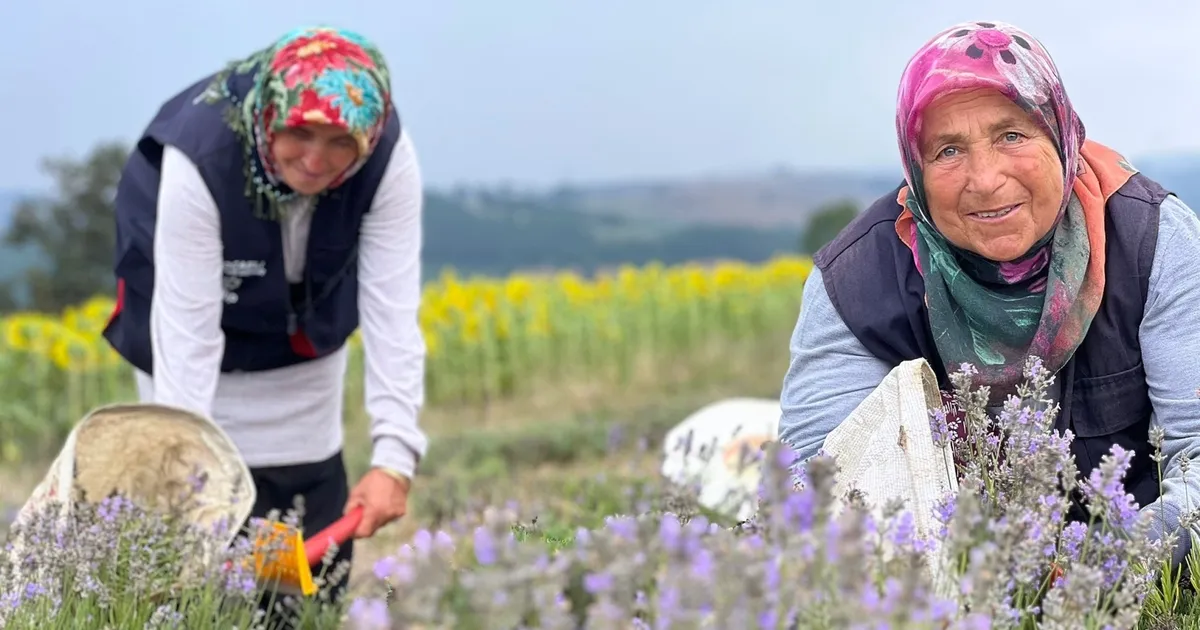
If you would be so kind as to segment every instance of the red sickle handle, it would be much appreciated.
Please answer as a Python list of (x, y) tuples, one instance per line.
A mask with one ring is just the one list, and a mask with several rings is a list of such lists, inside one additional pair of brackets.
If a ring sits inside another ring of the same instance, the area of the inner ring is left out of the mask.
[(358, 527), (363, 517), (363, 506), (357, 506), (337, 521), (305, 541), (304, 545), (307, 561), (310, 566), (318, 565), (332, 542), (342, 545), (350, 538)]

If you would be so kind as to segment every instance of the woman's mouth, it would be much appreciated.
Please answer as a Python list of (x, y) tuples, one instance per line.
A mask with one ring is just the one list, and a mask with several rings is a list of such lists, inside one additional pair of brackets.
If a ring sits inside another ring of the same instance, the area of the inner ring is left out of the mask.
[(973, 214), (969, 215), (978, 220), (993, 221), (1002, 219), (1010, 215), (1020, 208), (1023, 204), (1017, 204), (1010, 206), (994, 210), (971, 213)]

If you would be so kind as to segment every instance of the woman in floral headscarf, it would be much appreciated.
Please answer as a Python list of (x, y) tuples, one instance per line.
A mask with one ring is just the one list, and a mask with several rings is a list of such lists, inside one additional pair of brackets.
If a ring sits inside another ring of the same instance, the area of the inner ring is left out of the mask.
[[(1137, 452), (1124, 483), (1142, 507), (1163, 516), (1154, 520), (1158, 536), (1177, 527), (1190, 491), (1179, 467), (1186, 451), (1200, 445), (1200, 365), (1190, 354), (1200, 341), (1200, 319), (1193, 315), (1200, 292), (1200, 222), (1189, 208), (1110, 149), (1085, 137), (1085, 127), (1071, 104), (1051, 57), (1035, 38), (1012, 25), (974, 21), (945, 29), (919, 50), (906, 67), (899, 88), (896, 125), (905, 183), (873, 204), (816, 256), (791, 344), (792, 359), (783, 384), (780, 437), (806, 459), (817, 453), (825, 438), (902, 361), (925, 358), (948, 390), (948, 373), (969, 362), (978, 372), (974, 383), (990, 387), (994, 405), (1015, 392), (1028, 356), (1038, 356), (1056, 377), (1054, 396), (1061, 406), (1058, 429), (1071, 429), (1076, 437), (1072, 448), (1081, 473), (1087, 476), (1114, 443)], [(1165, 429), (1163, 490), (1161, 496), (1149, 436), (1152, 425)], [(1178, 561), (1189, 547), (1186, 532), (1175, 555)]]
[[(118, 305), (105, 334), (116, 350), (135, 367), (141, 400), (188, 408), (210, 416), (232, 437), (253, 473), (258, 499), (253, 515), (292, 508), (296, 495), (305, 499), (303, 525), (309, 533), (326, 527), (353, 507), (363, 507), (355, 538), (366, 537), (405, 513), (410, 481), (427, 442), (416, 421), (422, 398), (424, 347), (417, 321), (420, 273), (422, 182), (412, 143), (393, 107), (388, 70), (381, 52), (358, 33), (328, 28), (306, 28), (293, 31), (266, 48), (193, 85), (168, 100), (148, 126), (126, 164), (116, 197)], [(365, 356), (365, 396), (373, 443), (370, 471), (350, 489), (342, 459), (342, 406), (348, 339), (361, 321)], [(337, 560), (350, 560), (353, 541), (341, 547)]]

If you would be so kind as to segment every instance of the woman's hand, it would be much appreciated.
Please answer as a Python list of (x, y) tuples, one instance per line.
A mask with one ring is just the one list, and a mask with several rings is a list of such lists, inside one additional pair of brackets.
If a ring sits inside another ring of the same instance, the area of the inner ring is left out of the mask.
[(362, 519), (354, 534), (355, 539), (372, 537), (378, 529), (406, 515), (407, 498), (411, 485), (410, 478), (374, 467), (362, 477), (351, 492), (343, 512), (348, 512), (356, 506), (360, 505), (364, 507)]

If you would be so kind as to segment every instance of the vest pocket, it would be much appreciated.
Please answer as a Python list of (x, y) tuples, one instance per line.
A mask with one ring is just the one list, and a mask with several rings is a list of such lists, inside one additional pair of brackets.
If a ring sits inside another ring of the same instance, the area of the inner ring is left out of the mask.
[(1135, 366), (1112, 374), (1076, 379), (1072, 395), (1072, 414), (1070, 426), (1076, 437), (1089, 438), (1113, 435), (1140, 423), (1147, 423), (1152, 410), (1143, 362), (1139, 361)]
[[(1149, 423), (1153, 408), (1148, 392), (1143, 364), (1140, 360), (1135, 366), (1109, 375), (1077, 379), (1072, 397), (1071, 428), (1075, 435), (1072, 451), (1081, 475), (1086, 479), (1115, 444), (1135, 454), (1124, 480), (1125, 491), (1131, 493), (1139, 506), (1145, 506), (1159, 497), (1159, 484), (1156, 466), (1151, 457), (1154, 448), (1148, 442)], [(1080, 504), (1073, 509), (1076, 519), (1083, 519), (1085, 512)]]

